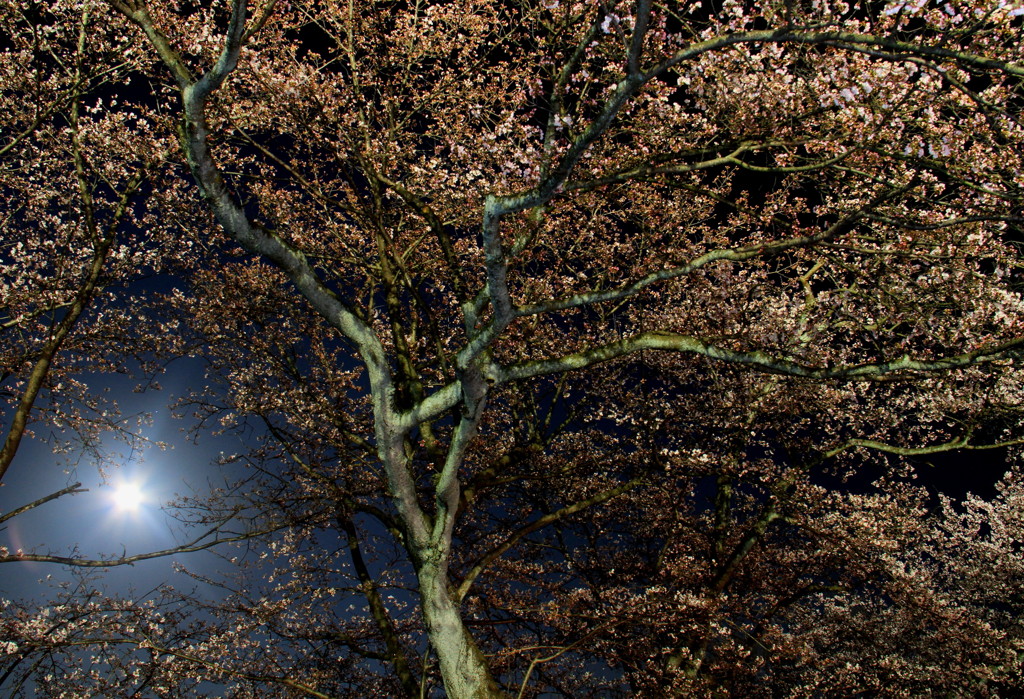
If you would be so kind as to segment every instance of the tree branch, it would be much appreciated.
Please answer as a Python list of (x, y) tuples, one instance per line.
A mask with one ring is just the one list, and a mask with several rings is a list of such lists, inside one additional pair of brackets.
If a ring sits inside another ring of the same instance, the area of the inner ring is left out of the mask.
[(81, 483), (77, 482), (72, 485), (43, 497), (25, 505), (19, 507), (7, 513), (0, 516), (0, 524), (24, 512), (56, 499), (64, 495), (74, 493), (88, 492), (88, 489), (81, 488)]
[(283, 524), (229, 537), (215, 539), (202, 543), (196, 543), (216, 532), (225, 524), (221, 523), (186, 544), (168, 549), (112, 559), (97, 559), (37, 554), (20, 554), (0, 556), (0, 563), (23, 562), (32, 562), (53, 563), (75, 567), (89, 567), (102, 568), (133, 564), (140, 561), (203, 550), (219, 545), (248, 540), (277, 531), (289, 525)]
[(861, 447), (898, 455), (907, 456), (925, 455), (957, 450), (980, 450), (999, 449), (1024, 444), (1024, 439), (1007, 440), (990, 444), (970, 444), (971, 430), (963, 435), (944, 443), (921, 447), (902, 447), (875, 440), (855, 438), (848, 441), (823, 453), (825, 459), (831, 458), (851, 448)]
[(407, 697), (417, 697), (419, 684), (415, 679), (399, 639), (397, 631), (378, 590), (378, 586), (371, 576), (360, 549), (357, 529), (350, 516), (339, 514), (337, 518), (338, 525), (345, 534), (354, 569), (360, 582), (360, 587), (369, 605), (371, 613), (378, 630), (384, 638), (387, 651), (387, 658), (392, 664)]
[(545, 515), (513, 532), (503, 542), (486, 553), (468, 571), (454, 593), (455, 599), (461, 602), (478, 576), (491, 564), (526, 536), (572, 514), (605, 502), (639, 485), (643, 481), (637, 478), (605, 491), (596, 494), (588, 498)]
[(171, 47), (144, 10), (133, 10), (119, 3), (118, 7), (143, 28), (163, 61), (177, 78), (181, 89), (184, 118), (180, 128), (181, 143), (196, 183), (218, 221), (228, 235), (250, 252), (263, 256), (282, 270), (319, 315), (354, 345), (367, 369), (373, 400), (378, 452), (386, 471), (391, 492), (414, 541), (425, 544), (429, 537), (426, 518), (419, 505), (414, 482), (406, 467), (402, 441), (405, 425), (394, 412), (394, 382), (384, 348), (374, 331), (358, 314), (323, 283), (304, 253), (261, 224), (250, 219), (235, 195), (230, 190), (209, 148), (209, 128), (206, 113), (208, 99), (236, 67), (244, 30), (245, 0), (234, 0), (224, 46), (215, 66), (197, 81), (193, 81), (181, 58)]
[(982, 347), (972, 351), (931, 360), (918, 360), (906, 355), (896, 359), (879, 362), (824, 368), (805, 365), (759, 351), (742, 351), (723, 348), (695, 337), (672, 333), (655, 331), (642, 333), (559, 358), (532, 360), (508, 366), (495, 365), (494, 370), (495, 377), (502, 382), (585, 368), (613, 359), (644, 350), (657, 350), (696, 354), (726, 362), (750, 365), (771, 373), (815, 379), (849, 379), (872, 380), (907, 372), (927, 373), (965, 367), (998, 360), (1014, 354), (1024, 345), (1024, 338), (1018, 338), (992, 346)]
[(792, 237), (776, 242), (710, 251), (679, 267), (653, 272), (625, 286), (598, 291), (593, 291), (516, 308), (515, 317), (523, 317), (595, 304), (601, 302), (622, 300), (635, 295), (646, 288), (658, 282), (667, 281), (687, 275), (707, 265), (720, 261), (739, 262), (792, 249), (810, 246), (836, 238), (849, 230), (864, 214), (863, 209), (845, 217), (825, 230), (813, 235)]

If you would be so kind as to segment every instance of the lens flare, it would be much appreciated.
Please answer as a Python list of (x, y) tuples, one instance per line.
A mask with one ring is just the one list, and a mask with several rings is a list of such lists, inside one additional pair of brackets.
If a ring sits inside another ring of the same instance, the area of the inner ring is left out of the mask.
[(124, 481), (115, 485), (111, 496), (114, 506), (119, 510), (125, 512), (136, 512), (146, 501), (146, 496), (143, 490), (137, 483), (129, 481)]

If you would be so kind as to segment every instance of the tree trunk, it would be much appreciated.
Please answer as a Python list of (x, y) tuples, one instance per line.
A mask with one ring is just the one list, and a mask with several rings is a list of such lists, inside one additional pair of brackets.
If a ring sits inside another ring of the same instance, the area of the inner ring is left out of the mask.
[(492, 676), (487, 662), (466, 628), (448, 590), (447, 577), (443, 570), (433, 563), (425, 563), (418, 571), (418, 576), (423, 613), (430, 642), (437, 656), (448, 699), (503, 699), (507, 697)]

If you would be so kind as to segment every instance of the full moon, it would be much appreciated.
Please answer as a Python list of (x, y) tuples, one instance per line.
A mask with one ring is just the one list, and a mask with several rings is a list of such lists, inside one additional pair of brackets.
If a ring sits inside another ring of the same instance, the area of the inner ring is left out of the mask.
[(137, 511), (146, 500), (145, 494), (138, 484), (130, 481), (124, 481), (115, 485), (112, 493), (111, 498), (115, 506), (118, 510), (129, 512)]

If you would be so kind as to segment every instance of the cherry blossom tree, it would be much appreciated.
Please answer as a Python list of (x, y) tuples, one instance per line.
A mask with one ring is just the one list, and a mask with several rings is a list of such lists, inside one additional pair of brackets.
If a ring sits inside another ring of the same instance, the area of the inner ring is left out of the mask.
[[(192, 354), (208, 360), (208, 388), (181, 401), (200, 429), (259, 429), (249, 451), (222, 459), (244, 474), (230, 487), (175, 505), (179, 518), (207, 534), (174, 550), (247, 540), (251, 556), (221, 547), (238, 576), (210, 582), (224, 593), (211, 603), (168, 589), (145, 601), (103, 596), (84, 584), (43, 610), (4, 608), (0, 684), (45, 675), (41, 691), (68, 696), (108, 691), (196, 696), (211, 681), (240, 696), (453, 696), (746, 696), (924, 692), (994, 696), (1022, 689), (1022, 495), (1018, 470), (1007, 473), (995, 498), (952, 502), (917, 484), (916, 458), (950, 450), (1014, 450), (1021, 444), (1021, 224), (1024, 208), (1023, 5), (1003, 0), (868, 3), (434, 2), (57, 1), (42, 8), (7, 4), (4, 20), (5, 161), (4, 352), (12, 434), (19, 438), (33, 421), (88, 430), (106, 426), (71, 408), (40, 408), (40, 393), (65, 406), (90, 366)], [(92, 560), (54, 554), (0, 552), (0, 561), (36, 560), (97, 568), (139, 558)], [(135, 279), (159, 269), (182, 282), (169, 292), (143, 294)], [(96, 304), (108, 285), (125, 299)]]
[[(4, 18), (12, 46), (4, 53), (5, 110), (9, 110), (5, 142), (0, 153), (4, 159), (3, 188), (5, 220), (3, 283), (4, 324), (3, 365), (4, 399), (13, 407), (0, 456), (0, 478), (7, 471), (25, 433), (31, 413), (47, 382), (57, 386), (53, 402), (66, 404), (79, 391), (70, 373), (50, 371), (61, 348), (68, 354), (75, 352), (70, 343), (89, 332), (82, 329), (83, 313), (96, 297), (104, 274), (112, 271), (111, 259), (125, 253), (115, 249), (115, 233), (127, 212), (128, 201), (142, 184), (141, 170), (119, 183), (105, 196), (96, 196), (96, 177), (86, 169), (87, 148), (82, 127), (82, 97), (88, 86), (118, 79), (118, 65), (85, 66), (83, 45), (76, 47), (79, 59), (49, 71), (29, 20), (15, 28), (17, 8), (7, 7)], [(76, 38), (84, 39), (84, 27), (68, 21), (57, 41), (69, 44)], [(50, 128), (49, 117), (62, 111), (67, 127), (58, 132)], [(30, 160), (19, 157), (32, 144), (44, 157)], [(81, 413), (65, 422), (80, 429), (89, 423)], [(49, 421), (64, 422), (61, 408), (50, 408)], [(64, 200), (67, 192), (77, 192), (70, 203)]]

